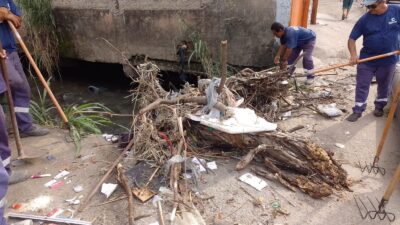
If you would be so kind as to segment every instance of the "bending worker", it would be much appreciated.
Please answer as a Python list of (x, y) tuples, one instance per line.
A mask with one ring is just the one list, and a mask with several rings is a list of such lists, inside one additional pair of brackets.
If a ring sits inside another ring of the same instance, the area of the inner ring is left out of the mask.
[[(364, 0), (364, 5), (370, 10), (361, 17), (355, 25), (350, 35), (348, 42), (348, 47), (351, 55), (350, 62), (356, 64), (359, 58), (357, 54), (356, 45), (356, 40), (363, 35), (363, 47), (360, 53), (360, 59), (366, 58), (395, 51), (399, 49), (400, 22), (400, 6), (396, 5), (390, 5), (386, 4), (386, 0)], [(395, 72), (396, 64), (398, 61), (398, 56), (394, 55), (389, 57), (362, 63), (357, 66), (356, 88), (355, 97), (355, 105), (353, 109), (353, 113), (346, 120), (353, 122), (357, 121), (365, 110), (367, 105), (367, 99), (369, 94), (370, 84), (375, 75), (378, 85), (377, 91), (378, 93), (375, 102), (374, 116), (378, 117), (382, 117), (384, 113), (383, 109), (386, 106)]]
[(277, 55), (274, 59), (274, 63), (283, 65), (284, 68), (288, 66), (292, 75), (295, 70), (295, 65), (292, 65), (299, 56), (302, 51), (304, 52), (303, 60), (303, 64), (304, 72), (307, 76), (306, 84), (309, 85), (313, 83), (314, 79), (313, 71), (314, 69), (314, 65), (312, 56), (316, 41), (316, 34), (312, 30), (301, 27), (291, 26), (286, 28), (280, 23), (276, 22), (272, 24), (271, 29), (275, 37), (280, 38), (281, 44), (278, 51)]

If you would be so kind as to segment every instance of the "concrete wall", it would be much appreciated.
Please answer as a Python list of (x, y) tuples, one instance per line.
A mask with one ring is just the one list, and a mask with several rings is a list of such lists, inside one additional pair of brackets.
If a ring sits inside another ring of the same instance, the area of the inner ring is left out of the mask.
[(189, 35), (196, 31), (200, 33), (202, 37), (208, 44), (213, 53), (213, 57), (218, 60), (219, 42), (227, 38), (229, 45), (229, 63), (240, 66), (252, 66), (259, 67), (271, 64), (275, 41), (269, 29), (271, 23), (277, 19), (287, 25), (290, 13), (290, 0), (98, 0), (94, 1), (80, 0), (53, 0), (53, 6), (57, 25), (63, 37), (62, 52), (64, 56), (91, 61), (121, 63), (121, 56), (116, 53), (104, 42), (103, 38), (108, 40), (124, 53), (126, 57), (131, 58), (137, 55), (146, 55), (152, 59), (163, 61), (176, 62), (176, 46), (183, 40), (190, 40)]

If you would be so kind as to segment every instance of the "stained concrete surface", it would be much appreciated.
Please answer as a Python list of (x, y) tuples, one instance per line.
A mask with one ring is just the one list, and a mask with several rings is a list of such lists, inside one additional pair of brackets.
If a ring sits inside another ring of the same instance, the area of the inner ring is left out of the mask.
[(193, 33), (198, 32), (202, 40), (206, 42), (215, 61), (219, 61), (219, 45), (221, 40), (228, 39), (229, 47), (228, 62), (233, 65), (258, 67), (270, 65), (272, 62), (275, 40), (269, 30), (270, 24), (278, 18), (281, 22), (287, 22), (289, 17), (288, 0), (278, 2), (274, 0), (231, 0), (227, 1), (201, 0), (190, 1), (184, 0), (154, 0), (150, 1), (144, 0), (137, 1), (127, 0), (104, 1), (54, 0), (53, 5), (57, 26), (64, 39), (62, 56), (76, 58), (91, 61), (122, 63), (121, 55), (106, 44), (103, 38), (109, 41), (124, 53), (126, 57), (133, 60), (139, 55), (145, 55), (154, 60), (166, 61), (176, 65), (176, 48), (183, 40), (191, 41), (190, 37)]

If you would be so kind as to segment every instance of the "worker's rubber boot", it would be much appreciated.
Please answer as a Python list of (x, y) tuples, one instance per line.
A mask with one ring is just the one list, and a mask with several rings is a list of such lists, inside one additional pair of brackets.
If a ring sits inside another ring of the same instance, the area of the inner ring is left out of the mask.
[(355, 113), (354, 111), (354, 113), (347, 117), (346, 120), (350, 122), (355, 122), (363, 115), (360, 113)]
[(314, 84), (314, 78), (307, 78), (305, 82), (305, 85), (309, 86), (310, 85)]
[(14, 170), (16, 171), (12, 171), (11, 176), (9, 178), (9, 183), (10, 185), (23, 182), (24, 181), (28, 180), (31, 176), (27, 170)]
[(21, 132), (20, 135), (22, 138), (27, 137), (34, 137), (47, 135), (49, 132), (49, 130), (48, 129), (35, 124), (33, 124), (31, 128), (27, 131)]
[(384, 110), (382, 109), (378, 109), (376, 108), (373, 113), (375, 117), (382, 117), (384, 114)]

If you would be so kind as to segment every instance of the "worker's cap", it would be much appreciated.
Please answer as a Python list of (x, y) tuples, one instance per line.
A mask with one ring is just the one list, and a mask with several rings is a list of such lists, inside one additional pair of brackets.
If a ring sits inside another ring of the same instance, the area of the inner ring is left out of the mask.
[(377, 2), (379, 2), (379, 0), (364, 0), (363, 3), (365, 6), (368, 6), (373, 4)]

